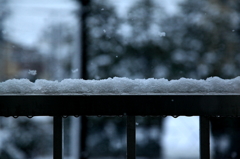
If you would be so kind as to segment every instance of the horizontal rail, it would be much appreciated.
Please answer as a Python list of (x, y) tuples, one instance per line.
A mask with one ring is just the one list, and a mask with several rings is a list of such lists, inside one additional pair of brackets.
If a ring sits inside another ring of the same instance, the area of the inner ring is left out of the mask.
[(234, 94), (230, 95), (0, 95), (0, 116), (54, 116), (54, 158), (62, 158), (62, 135), (61, 128), (62, 130), (61, 116), (98, 115), (104, 115), (108, 116), (119, 115), (119, 116), (126, 115), (128, 116), (127, 125), (127, 158), (135, 158), (135, 116), (141, 115), (142, 116), (164, 116), (168, 115), (179, 116), (183, 115), (186, 116), (200, 116), (200, 153), (201, 159), (210, 158), (209, 147), (209, 120), (206, 116), (228, 116), (235, 117), (240, 116), (240, 95)]
[(119, 116), (123, 115), (144, 116), (151, 115), (155, 116), (164, 115), (173, 115), (178, 116), (182, 115), (187, 116), (240, 116), (240, 95), (0, 95), (0, 116), (44, 116), (83, 115), (104, 115), (108, 116), (119, 115)]

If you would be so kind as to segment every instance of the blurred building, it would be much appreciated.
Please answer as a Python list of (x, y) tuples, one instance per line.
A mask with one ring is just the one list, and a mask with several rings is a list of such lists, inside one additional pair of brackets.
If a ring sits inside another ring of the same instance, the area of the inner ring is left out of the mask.
[[(43, 76), (44, 65), (43, 64), (43, 56), (35, 49), (24, 47), (18, 44), (8, 41), (3, 41), (0, 45), (0, 57), (1, 61), (0, 66), (0, 81), (4, 81), (5, 80), (15, 78), (27, 78), (33, 81), (38, 77)], [(29, 70), (37, 70), (36, 74), (30, 73), (29, 74)]]

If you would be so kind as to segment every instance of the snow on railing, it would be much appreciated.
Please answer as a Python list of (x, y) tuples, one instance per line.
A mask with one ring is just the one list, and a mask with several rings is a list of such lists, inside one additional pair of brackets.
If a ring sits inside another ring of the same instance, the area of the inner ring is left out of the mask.
[(240, 77), (228, 80), (224, 80), (217, 77), (213, 77), (205, 80), (198, 80), (182, 78), (178, 80), (154, 79), (139, 79), (133, 80), (125, 78), (111, 78), (103, 80), (94, 80), (66, 79), (60, 82), (56, 81), (37, 80), (33, 83), (26, 79), (14, 79), (5, 81), (0, 83), (0, 116), (34, 116), (47, 115), (54, 116), (54, 159), (62, 159), (62, 116), (97, 115), (110, 115), (127, 116), (127, 159), (135, 159), (135, 116), (141, 115), (146, 116), (152, 115), (157, 116), (162, 116), (171, 115), (176, 117), (182, 115), (191, 116), (195, 115), (200, 117), (200, 153), (201, 159), (210, 159), (209, 144), (209, 116), (240, 116)]
[(134, 80), (126, 78), (116, 78), (112, 78), (101, 80), (93, 80), (71, 79), (65, 79), (59, 82), (57, 81), (51, 81), (39, 79), (34, 82), (35, 83), (31, 82), (27, 79), (11, 79), (0, 83), (0, 94), (76, 94), (74, 93), (81, 94), (140, 94), (163, 93), (226, 93), (240, 93), (240, 77), (232, 79), (226, 80), (216, 77), (207, 78), (206, 80), (201, 80), (182, 78), (178, 80), (156, 79), (151, 78), (149, 79), (136, 79)]

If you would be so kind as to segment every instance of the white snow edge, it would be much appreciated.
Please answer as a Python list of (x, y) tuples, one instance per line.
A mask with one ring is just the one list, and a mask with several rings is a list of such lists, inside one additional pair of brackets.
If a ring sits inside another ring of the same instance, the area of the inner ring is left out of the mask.
[(184, 78), (181, 78), (177, 80), (157, 79), (152, 78), (148, 79), (132, 79), (115, 77), (101, 80), (94, 80), (72, 79), (65, 79), (59, 82), (57, 81), (50, 81), (42, 79), (37, 79), (34, 83), (29, 81), (28, 79), (11, 79), (0, 83), (0, 94), (180, 94), (203, 94), (218, 94), (227, 93), (240, 94), (240, 76), (233, 79), (222, 79), (218, 77), (211, 77), (204, 80), (200, 80)]

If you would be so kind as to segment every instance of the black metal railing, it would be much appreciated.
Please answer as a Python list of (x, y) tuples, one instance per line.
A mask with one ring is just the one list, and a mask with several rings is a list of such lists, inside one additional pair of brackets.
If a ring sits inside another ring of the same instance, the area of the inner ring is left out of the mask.
[(127, 159), (135, 159), (135, 147), (136, 143), (135, 136), (135, 116), (164, 116), (168, 115), (175, 116), (200, 116), (200, 159), (210, 159), (209, 127), (209, 117), (215, 116), (234, 117), (240, 116), (240, 95), (236, 94), (217, 94), (213, 95), (209, 94), (207, 95), (199, 94), (195, 95), (187, 94), (177, 94), (173, 95), (169, 94), (164, 95), (162, 94), (156, 94), (152, 95), (0, 95), (0, 116), (54, 116), (54, 159), (63, 159), (62, 126), (62, 116), (81, 116), (85, 115), (92, 116), (104, 115), (109, 116), (118, 116), (127, 115)]

